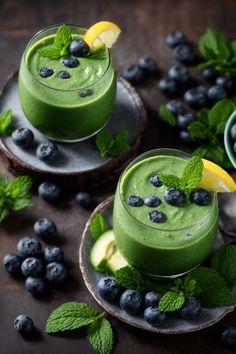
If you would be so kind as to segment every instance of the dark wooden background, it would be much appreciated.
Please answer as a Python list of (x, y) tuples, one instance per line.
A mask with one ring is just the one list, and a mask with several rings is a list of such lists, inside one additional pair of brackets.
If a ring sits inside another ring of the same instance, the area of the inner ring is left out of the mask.
[[(112, 51), (115, 67), (120, 72), (125, 65), (136, 62), (141, 54), (150, 54), (156, 58), (160, 69), (165, 71), (173, 62), (169, 48), (165, 45), (165, 37), (169, 30), (180, 29), (186, 33), (191, 41), (195, 42), (208, 26), (221, 31), (231, 38), (236, 37), (236, 0), (136, 0), (102, 1), (90, 0), (86, 1), (76, 0), (0, 0), (0, 87), (2, 87), (8, 75), (18, 67), (23, 50), (31, 36), (41, 28), (56, 23), (69, 23), (78, 24), (88, 27), (97, 21), (105, 19), (113, 21), (121, 27), (123, 32), (118, 43)], [(81, 235), (90, 212), (78, 207), (71, 196), (65, 195), (62, 201), (55, 207), (50, 206), (35, 195), (34, 200), (34, 207), (11, 216), (0, 227), (0, 260), (6, 253), (13, 252), (20, 237), (33, 234), (33, 224), (37, 218), (45, 216), (51, 217), (57, 224), (60, 234), (57, 243), (63, 247), (71, 273), (70, 281), (62, 290), (52, 291), (43, 300), (36, 300), (30, 296), (24, 288), (23, 282), (13, 280), (0, 268), (0, 354), (72, 354), (77, 353), (84, 354), (95, 353), (84, 337), (84, 332), (75, 332), (65, 336), (49, 336), (44, 333), (44, 326), (49, 313), (61, 303), (72, 300), (85, 301), (97, 306), (84, 286), (78, 264), (78, 252)], [(223, 346), (219, 338), (219, 332), (227, 325), (236, 325), (236, 312), (215, 326), (203, 331), (186, 335), (156, 335), (133, 328), (113, 318), (110, 318), (116, 337), (114, 353), (139, 354), (208, 354), (233, 353), (234, 351)], [(173, 147), (182, 147), (176, 140), (174, 133), (158, 120), (157, 111), (161, 98), (156, 87), (157, 81), (150, 79), (138, 89), (148, 110), (149, 120), (148, 128), (143, 140), (142, 150), (164, 146)], [(19, 313), (27, 313), (34, 321), (38, 331), (32, 339), (24, 340), (13, 330), (13, 320)], [(114, 192), (115, 185), (94, 192), (96, 196), (100, 200)], [(10, 175), (3, 166), (0, 161), (1, 172)]]

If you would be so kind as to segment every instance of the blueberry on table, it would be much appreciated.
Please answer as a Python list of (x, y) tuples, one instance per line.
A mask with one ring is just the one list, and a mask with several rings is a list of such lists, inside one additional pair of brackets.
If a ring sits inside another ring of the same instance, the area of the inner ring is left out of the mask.
[(211, 202), (211, 197), (210, 193), (206, 190), (200, 188), (192, 192), (190, 196), (190, 200), (195, 204), (202, 206), (209, 205)]
[(150, 179), (150, 183), (154, 186), (157, 187), (161, 187), (163, 185), (159, 178), (159, 174), (157, 174), (153, 175)]
[(232, 326), (231, 326), (227, 328), (221, 333), (221, 338), (224, 344), (229, 345), (227, 346), (232, 347), (236, 346), (236, 327)]
[(215, 84), (220, 86), (224, 88), (227, 92), (231, 93), (235, 86), (235, 79), (232, 77), (230, 77), (220, 76), (216, 79)]
[(158, 84), (159, 89), (162, 94), (170, 97), (176, 95), (178, 87), (175, 81), (169, 78), (163, 78), (165, 79), (161, 79)]
[(146, 75), (150, 75), (148, 76), (155, 75), (157, 72), (157, 65), (156, 60), (151, 57), (147, 56), (144, 56), (140, 58), (138, 62), (138, 65)]
[(60, 284), (64, 282), (67, 276), (67, 271), (66, 267), (62, 263), (56, 262), (50, 262), (52, 263), (48, 263), (46, 267), (46, 279), (49, 283), (56, 284), (54, 285)]
[(54, 73), (53, 69), (52, 69), (48, 67), (44, 67), (39, 70), (39, 74), (42, 78), (46, 78), (52, 76)]
[(83, 98), (89, 96), (91, 96), (93, 94), (93, 90), (91, 89), (83, 89), (85, 90), (81, 90), (79, 93), (79, 96)]
[(59, 187), (57, 184), (47, 181), (49, 182), (44, 182), (39, 185), (38, 189), (38, 193), (41, 198), (49, 202), (53, 202), (57, 200), (59, 197), (61, 192)]
[(160, 212), (156, 210), (149, 213), (149, 218), (152, 222), (159, 223), (164, 223), (167, 219), (166, 215), (162, 212)]
[(143, 301), (141, 293), (135, 290), (131, 289), (128, 289), (124, 291), (120, 298), (120, 307), (126, 311), (127, 313), (134, 314), (138, 313), (140, 311), (142, 304)]
[(182, 102), (183, 101), (177, 100), (173, 100), (168, 102), (167, 101), (166, 106), (171, 113), (176, 117), (181, 114), (185, 114), (186, 112), (186, 110)]
[(213, 82), (215, 79), (217, 75), (217, 71), (215, 70), (214, 66), (210, 66), (210, 67), (205, 68), (202, 70), (202, 74), (204, 79), (210, 82)]
[(171, 188), (167, 188), (164, 194), (164, 198), (167, 203), (173, 206), (183, 206), (186, 200), (186, 197), (184, 193), (180, 190), (174, 187), (169, 187)]
[(145, 305), (148, 307), (158, 306), (159, 303), (161, 298), (161, 294), (157, 292), (153, 291), (146, 293), (144, 300), (145, 301)]
[(168, 77), (173, 80), (180, 84), (186, 84), (189, 80), (189, 74), (188, 70), (184, 66), (178, 65), (173, 65), (168, 71)]
[(194, 108), (200, 108), (206, 105), (208, 99), (206, 90), (205, 89), (204, 91), (202, 86), (198, 87), (200, 86), (193, 88), (192, 88), (188, 90), (184, 93), (184, 99), (187, 104)]
[(21, 127), (13, 131), (12, 135), (11, 136), (14, 144), (22, 148), (22, 149), (26, 149), (33, 145), (32, 144), (34, 140), (34, 135), (32, 131), (30, 129)]
[(179, 133), (179, 139), (183, 142), (187, 144), (191, 144), (193, 142), (190, 132), (189, 132), (185, 130), (181, 130)]
[(221, 86), (219, 85), (215, 85), (211, 87), (210, 87), (207, 93), (208, 97), (211, 101), (216, 102), (220, 100), (225, 99), (227, 97), (227, 93), (225, 89)]
[(144, 318), (150, 325), (154, 327), (158, 327), (158, 326), (162, 325), (166, 318), (166, 314), (165, 313), (160, 311), (157, 307), (153, 307), (149, 306), (151, 307), (147, 307), (144, 312)]
[(57, 262), (62, 262), (64, 259), (64, 253), (61, 248), (60, 248), (56, 246), (49, 246), (44, 249), (44, 259), (46, 263)]
[(177, 124), (179, 128), (184, 130), (185, 129), (193, 122), (196, 121), (197, 118), (195, 114), (191, 112), (188, 113), (179, 115), (178, 114), (177, 120)]
[(148, 196), (148, 197), (144, 199), (144, 204), (149, 207), (157, 207), (161, 204), (161, 200), (157, 197), (155, 195), (152, 195)]
[(22, 262), (21, 267), (22, 274), (27, 277), (30, 276), (36, 276), (40, 274), (42, 272), (43, 268), (43, 264), (42, 260), (34, 257), (31, 257), (27, 258)]
[(47, 241), (54, 239), (57, 234), (57, 228), (55, 224), (51, 219), (47, 218), (39, 218), (34, 225), (34, 230), (37, 236), (41, 238), (42, 240)]
[(77, 39), (73, 41), (72, 41), (69, 49), (71, 54), (77, 57), (83, 57), (89, 54), (89, 47), (87, 43), (82, 39)]
[(53, 142), (48, 142), (50, 141), (42, 143), (37, 147), (36, 151), (36, 155), (38, 159), (46, 163), (50, 163), (49, 164), (55, 161), (58, 156), (59, 152), (57, 145)]
[(201, 304), (196, 298), (192, 297), (188, 297), (185, 301), (184, 304), (180, 310), (178, 311), (181, 317), (187, 320), (193, 320), (197, 318), (201, 313)]
[(46, 287), (45, 280), (42, 278), (40, 277), (30, 276), (26, 278), (25, 285), (26, 289), (34, 296), (38, 296), (42, 295), (45, 291)]
[(79, 65), (79, 61), (76, 58), (72, 57), (62, 57), (64, 58), (60, 58), (62, 59), (60, 60), (63, 65), (69, 68), (74, 68), (78, 66)]
[(173, 55), (176, 60), (181, 63), (187, 65), (192, 65), (195, 60), (195, 54), (194, 50), (190, 47), (186, 45), (177, 45), (173, 50)]
[(142, 69), (137, 65), (130, 65), (126, 67), (125, 67), (123, 71), (123, 75), (126, 80), (133, 84), (137, 84), (141, 83), (144, 77), (144, 75)]
[(29, 238), (28, 236), (23, 238), (18, 242), (17, 247), (17, 249), (20, 255), (21, 256), (25, 258), (28, 257), (32, 257), (37, 256), (41, 254), (41, 243), (36, 238), (30, 237)]
[(108, 276), (100, 279), (97, 286), (98, 292), (101, 296), (103, 298), (109, 302), (115, 302), (119, 297), (120, 293), (122, 289), (120, 285), (117, 282), (114, 276)]
[(69, 79), (71, 77), (69, 73), (66, 71), (61, 71), (57, 73), (57, 77), (64, 80), (65, 79)]
[(23, 335), (26, 335), (31, 333), (33, 329), (33, 322), (31, 318), (24, 314), (20, 314), (22, 315), (17, 316), (15, 320), (14, 321), (14, 327), (16, 331)]
[(234, 124), (233, 124), (230, 130), (230, 134), (232, 139), (235, 141), (236, 141), (236, 123)]
[(22, 257), (19, 255), (15, 253), (10, 253), (12, 254), (7, 254), (3, 259), (3, 266), (6, 272), (10, 273), (10, 274), (14, 275), (19, 273), (22, 261)]
[(138, 196), (133, 196), (135, 195), (131, 196), (128, 199), (128, 204), (133, 207), (139, 207), (143, 205), (144, 203), (143, 199)]
[(186, 38), (184, 33), (180, 31), (173, 31), (169, 33), (168, 34), (166, 38), (166, 42), (170, 48), (174, 48), (176, 46), (181, 44), (185, 44), (186, 42)]
[(91, 207), (93, 200), (92, 195), (90, 193), (86, 192), (80, 192), (76, 194), (75, 199), (77, 203), (81, 206), (85, 208), (87, 208)]

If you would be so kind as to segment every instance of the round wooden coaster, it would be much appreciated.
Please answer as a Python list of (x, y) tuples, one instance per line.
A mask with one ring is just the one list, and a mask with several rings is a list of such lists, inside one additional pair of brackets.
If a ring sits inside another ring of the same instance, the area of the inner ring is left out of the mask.
[(128, 141), (131, 146), (130, 150), (126, 153), (114, 158), (108, 157), (101, 157), (95, 143), (94, 137), (82, 142), (69, 144), (61, 143), (57, 143), (60, 151), (60, 156), (54, 164), (50, 165), (46, 164), (38, 159), (35, 154), (36, 146), (40, 143), (48, 139), (36, 130), (27, 120), (21, 108), (18, 92), (18, 72), (10, 75), (0, 95), (0, 112), (12, 107), (13, 113), (14, 126), (19, 127), (29, 127), (33, 132), (35, 136), (35, 146), (28, 150), (23, 150), (15, 145), (10, 137), (5, 137), (0, 140), (0, 148), (4, 162), (7, 163), (9, 169), (15, 174), (27, 174), (39, 180), (52, 179), (57, 180), (61, 180), (71, 186), (78, 188), (90, 188), (105, 184), (117, 178), (120, 173), (127, 163), (133, 158), (137, 151), (146, 124), (147, 118), (146, 112), (142, 102), (138, 94), (130, 84), (120, 76), (118, 76), (117, 83), (117, 96), (116, 105), (113, 114), (107, 126), (112, 135), (122, 130), (128, 130), (129, 134)]

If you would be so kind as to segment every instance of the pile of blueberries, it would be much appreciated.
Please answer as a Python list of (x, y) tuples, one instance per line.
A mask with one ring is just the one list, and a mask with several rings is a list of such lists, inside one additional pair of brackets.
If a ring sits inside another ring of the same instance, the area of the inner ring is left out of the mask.
[[(236, 85), (233, 77), (227, 76), (220, 76), (213, 66), (203, 69), (201, 73), (204, 83), (195, 81), (191, 78), (190, 73), (186, 66), (192, 66), (198, 63), (199, 59), (193, 48), (188, 43), (185, 34), (179, 30), (168, 34), (166, 38), (166, 43), (171, 49), (175, 60), (179, 63), (169, 68), (167, 75), (158, 82), (158, 87), (161, 93), (166, 96), (175, 99), (166, 103), (167, 109), (176, 117), (177, 125), (180, 130), (179, 135), (180, 140), (186, 143), (192, 143), (192, 139), (187, 129), (188, 125), (197, 119), (196, 114), (186, 108), (185, 104), (196, 110), (205, 107), (209, 107), (218, 101), (232, 96)], [(144, 56), (139, 59), (138, 64), (132, 65), (125, 67), (123, 74), (126, 79), (133, 84), (138, 84), (142, 82), (145, 74), (152, 76), (156, 75), (158, 70), (156, 60), (148, 56)]]

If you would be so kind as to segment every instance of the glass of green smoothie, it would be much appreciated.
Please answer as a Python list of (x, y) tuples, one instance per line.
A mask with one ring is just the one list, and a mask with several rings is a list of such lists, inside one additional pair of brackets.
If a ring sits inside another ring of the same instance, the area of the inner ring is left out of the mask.
[(113, 215), (113, 225), (117, 246), (119, 250), (128, 262), (128, 263), (144, 273), (156, 277), (174, 277), (185, 273), (202, 263), (211, 251), (216, 240), (218, 225), (218, 206), (215, 192), (210, 194), (211, 198), (208, 205), (196, 205), (188, 199), (182, 206), (174, 206), (167, 203), (164, 197), (167, 188), (159, 179), (160, 173), (171, 174), (181, 178), (184, 169), (191, 156), (180, 151), (172, 149), (157, 149), (145, 153), (136, 158), (124, 171), (120, 177), (115, 196)]
[[(49, 49), (53, 48), (59, 25), (56, 25), (46, 28), (37, 33), (29, 42), (24, 52), (21, 62), (19, 74), (19, 93), (21, 105), (26, 117), (32, 125), (42, 133), (48, 137), (55, 140), (65, 142), (74, 142), (83, 140), (92, 136), (101, 130), (108, 122), (112, 114), (114, 108), (116, 95), (116, 75), (113, 67), (109, 50), (105, 46), (96, 53), (80, 56), (67, 55), (59, 58), (47, 57), (40, 55), (40, 49)], [(72, 41), (83, 39), (86, 29), (77, 26), (69, 25)]]

